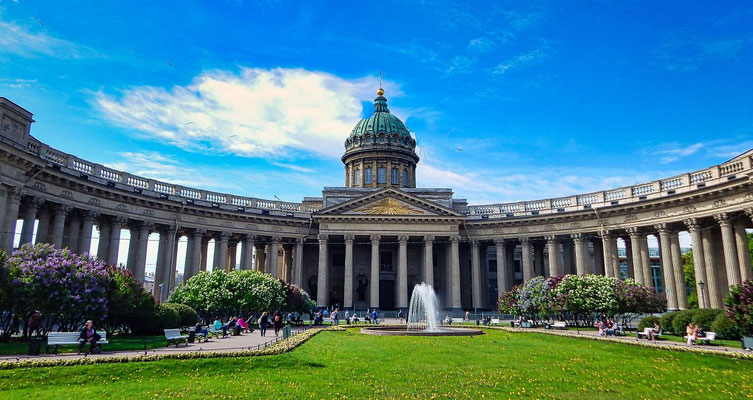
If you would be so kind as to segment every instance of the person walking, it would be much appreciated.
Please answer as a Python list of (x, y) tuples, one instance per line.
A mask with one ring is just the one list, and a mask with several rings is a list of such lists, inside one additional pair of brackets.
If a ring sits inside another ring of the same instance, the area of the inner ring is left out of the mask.
[(372, 319), (371, 323), (374, 324), (378, 324), (378, 315), (377, 310), (375, 307), (372, 312)]
[(265, 337), (267, 328), (267, 325), (269, 321), (269, 318), (267, 312), (265, 312), (267, 311), (263, 312), (258, 321), (260, 333), (260, 336)]
[(280, 331), (282, 327), (282, 317), (279, 311), (277, 311), (273, 316), (273, 323), (275, 336), (278, 336)]

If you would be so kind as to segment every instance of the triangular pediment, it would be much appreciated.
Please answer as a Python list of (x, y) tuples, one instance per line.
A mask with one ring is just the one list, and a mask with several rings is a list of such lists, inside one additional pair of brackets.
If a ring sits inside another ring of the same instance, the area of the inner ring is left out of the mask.
[(465, 217), (461, 213), (433, 202), (394, 188), (387, 188), (358, 197), (319, 211), (315, 214), (321, 216), (329, 216), (340, 215), (393, 217)]

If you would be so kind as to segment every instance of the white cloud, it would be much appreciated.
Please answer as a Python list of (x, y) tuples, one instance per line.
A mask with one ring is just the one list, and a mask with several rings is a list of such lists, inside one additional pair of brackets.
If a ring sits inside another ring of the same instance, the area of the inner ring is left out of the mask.
[(703, 143), (697, 143), (690, 145), (684, 145), (674, 142), (662, 145), (659, 149), (654, 152), (654, 155), (659, 156), (660, 163), (665, 164), (675, 161), (682, 157), (686, 157), (695, 154), (706, 145)]
[(3, 21), (0, 21), (0, 53), (8, 53), (29, 58), (41, 56), (45, 56), (63, 59), (79, 59), (86, 58), (97, 57), (100, 55), (90, 48), (62, 39), (50, 35), (43, 31), (43, 27), (39, 26), (41, 31), (37, 32), (16, 24)]
[[(337, 158), (343, 153), (343, 141), (349, 134), (362, 111), (361, 101), (372, 97), (376, 83), (374, 78), (344, 79), (330, 74), (299, 69), (277, 69), (242, 68), (239, 73), (218, 70), (202, 72), (188, 86), (176, 86), (169, 90), (156, 87), (138, 87), (125, 90), (120, 97), (98, 92), (96, 102), (106, 118), (122, 126), (140, 131), (147, 136), (171, 143), (184, 149), (220, 151), (247, 156), (277, 156), (293, 149)], [(389, 96), (400, 95), (399, 87), (386, 81), (385, 86)]]
[(478, 53), (482, 54), (487, 53), (493, 49), (495, 45), (495, 42), (485, 37), (482, 37), (470, 40), (467, 46), (467, 50), (474, 53)]
[(536, 64), (542, 60), (548, 55), (547, 51), (547, 47), (542, 47), (518, 55), (498, 64), (491, 72), (498, 75), (504, 74), (510, 70), (519, 68), (523, 66)]
[(284, 163), (278, 162), (270, 162), (274, 165), (279, 167), (291, 169), (296, 171), (310, 173), (315, 172), (314, 170), (309, 168), (303, 167), (293, 164)]
[(463, 56), (456, 56), (451, 59), (450, 63), (447, 67), (444, 72), (448, 74), (463, 73), (467, 73), (471, 72), (471, 70), (475, 63), (475, 59), (470, 58)]

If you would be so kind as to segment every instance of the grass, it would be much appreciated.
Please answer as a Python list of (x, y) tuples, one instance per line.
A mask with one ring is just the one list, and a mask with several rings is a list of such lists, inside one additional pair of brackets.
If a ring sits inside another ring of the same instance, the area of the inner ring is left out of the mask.
[(45, 399), (90, 397), (99, 398), (273, 398), (293, 395), (298, 398), (499, 398), (518, 397), (600, 399), (607, 397), (620, 398), (743, 398), (753, 393), (753, 362), (730, 358), (636, 347), (619, 344), (530, 333), (513, 333), (491, 330), (479, 337), (385, 337), (361, 335), (356, 329), (343, 332), (322, 332), (289, 354), (263, 357), (159, 361), (155, 362), (5, 370), (0, 371), (0, 398), (41, 398)]
[[(109, 343), (101, 346), (104, 352), (127, 350), (139, 350), (144, 349), (145, 341), (148, 349), (159, 347), (165, 347), (167, 344), (164, 335), (144, 336), (120, 335), (116, 335), (107, 338)], [(29, 344), (28, 340), (22, 340), (19, 338), (12, 338), (10, 342), (6, 343), (0, 342), (0, 355), (7, 355), (26, 354), (28, 350)], [(59, 346), (58, 353), (66, 353), (77, 352), (79, 346), (75, 345)], [(43, 344), (40, 352), (45, 353), (46, 346)], [(50, 352), (54, 351), (51, 346)], [(84, 349), (88, 349), (88, 344)]]

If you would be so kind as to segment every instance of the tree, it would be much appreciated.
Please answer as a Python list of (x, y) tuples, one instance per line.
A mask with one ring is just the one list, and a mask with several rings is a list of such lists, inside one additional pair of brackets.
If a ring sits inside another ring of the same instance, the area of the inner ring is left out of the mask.
[(696, 283), (694, 266), (693, 257), (693, 250), (691, 249), (690, 251), (682, 255), (683, 267), (684, 281), (685, 285), (689, 288), (688, 295), (688, 308), (693, 309), (698, 308), (698, 298), (696, 288)]

